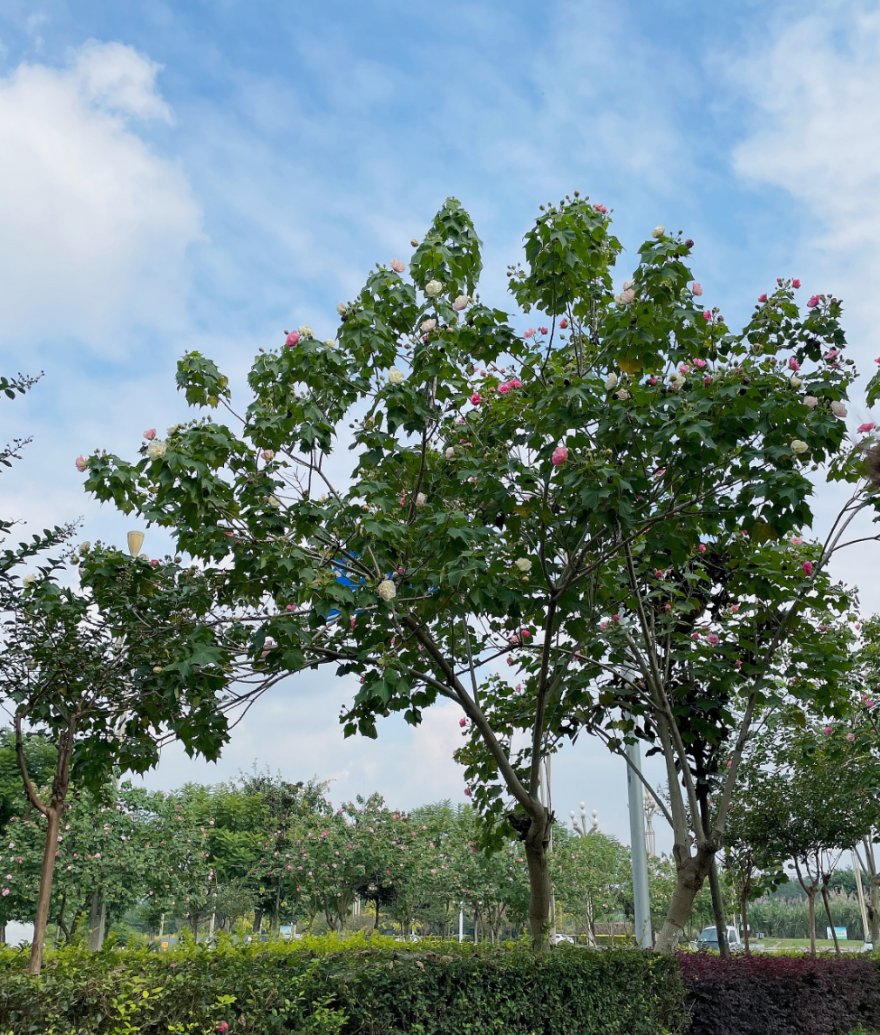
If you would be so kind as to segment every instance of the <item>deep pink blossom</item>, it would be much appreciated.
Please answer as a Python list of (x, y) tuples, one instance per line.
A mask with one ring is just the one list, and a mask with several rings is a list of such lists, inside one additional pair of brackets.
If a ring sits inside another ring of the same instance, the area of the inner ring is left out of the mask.
[(708, 642), (714, 646), (719, 644), (720, 640), (717, 634), (711, 633), (707, 636)]
[(712, 313), (709, 311), (705, 311), (703, 314), (703, 318), (707, 321), (711, 321), (712, 319)]
[(813, 563), (809, 561), (803, 561), (802, 567), (804, 574), (808, 576), (811, 576), (813, 572)]
[(542, 335), (547, 335), (549, 332), (549, 328), (545, 326), (540, 326), (539, 330)]
[(300, 339), (300, 335), (298, 331), (292, 331), (287, 334), (285, 343), (287, 347), (293, 347), (298, 344)]
[(691, 287), (692, 293), (696, 297), (702, 296), (703, 292), (703, 288), (699, 282), (694, 282)]
[(707, 548), (706, 544), (702, 543), (700, 543), (698, 547), (698, 551), (700, 554), (704, 554), (707, 552)]
[(808, 299), (807, 304), (807, 308), (815, 308), (819, 303), (819, 298), (817, 295), (813, 295)]
[(704, 369), (707, 365), (707, 361), (701, 358), (695, 358), (692, 365), (698, 369)]
[(766, 293), (762, 293), (762, 294), (758, 296), (758, 301), (761, 303), (766, 303), (768, 297)]
[(505, 382), (498, 385), (497, 388), (498, 394), (505, 395), (509, 393), (511, 389), (510, 383)]
[(797, 278), (792, 278), (792, 287), (795, 289), (799, 289), (801, 286), (801, 281)]
[(467, 719), (463, 717), (459, 720), (459, 723), (460, 727), (465, 728), (467, 725)]
[(475, 406), (481, 405), (482, 400), (480, 393), (475, 391), (470, 398), (471, 403)]
[(529, 328), (523, 332), (523, 338), (528, 339), (533, 337), (535, 333), (535, 328)]
[(554, 466), (559, 467), (567, 461), (569, 452), (566, 446), (557, 446), (554, 450), (551, 456), (551, 461)]
[(823, 732), (826, 736), (830, 736), (833, 732), (833, 728), (831, 725), (827, 725), (823, 728)]
[(857, 429), (857, 433), (867, 433), (874, 430), (876, 426), (874, 422), (868, 422), (860, 425)]
[(706, 388), (711, 384), (713, 379), (710, 375), (706, 375), (703, 379), (703, 384)]
[(796, 357), (790, 356), (787, 364), (789, 369), (796, 372), (800, 370), (800, 364)]
[(155, 428), (151, 428), (143, 431), (143, 436), (146, 440), (151, 441), (155, 439), (157, 433)]
[(560, 329), (564, 330), (568, 328), (569, 324), (567, 319), (564, 318), (559, 321), (559, 325)]
[(604, 204), (600, 203), (597, 203), (592, 206), (594, 210), (601, 214), (606, 214), (608, 210)]

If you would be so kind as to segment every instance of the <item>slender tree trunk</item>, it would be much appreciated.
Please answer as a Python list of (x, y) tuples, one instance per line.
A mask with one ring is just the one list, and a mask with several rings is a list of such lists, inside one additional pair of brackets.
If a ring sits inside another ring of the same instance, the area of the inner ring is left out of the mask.
[(263, 910), (260, 908), (255, 909), (252, 931), (255, 934), (259, 934), (262, 928)]
[(51, 897), (55, 863), (55, 853), (57, 849), (61, 811), (58, 807), (50, 806), (47, 811), (47, 828), (45, 837), (43, 858), (40, 873), (39, 886), (32, 944), (28, 971), (32, 974), (39, 974), (41, 970)]
[(694, 856), (687, 855), (683, 862), (677, 863), (677, 881), (664, 923), (655, 941), (655, 951), (667, 954), (673, 953), (682, 935), (692, 912), (694, 901), (708, 874), (715, 854), (714, 850), (702, 846)]
[(710, 890), (714, 919), (718, 940), (720, 956), (725, 959), (730, 959), (730, 950), (728, 942), (726, 920), (718, 875), (717, 860), (712, 858), (708, 876), (709, 878)]
[(875, 950), (880, 949), (880, 876), (871, 876), (869, 886), (869, 905), (868, 914), (870, 934), (871, 941)]
[(549, 868), (548, 851), (550, 840), (551, 816), (546, 808), (539, 806), (532, 818), (524, 842), (529, 878), (530, 897), (529, 910), (529, 922), (532, 948), (536, 951), (543, 952), (549, 948), (549, 927), (552, 892)]
[(6, 945), (6, 922), (0, 922), (0, 945)]
[(750, 955), (750, 935), (748, 905), (751, 882), (751, 876), (748, 876), (743, 885), (740, 895), (740, 909), (743, 925), (743, 935), (744, 951), (746, 955)]
[(830, 907), (830, 903), (827, 891), (827, 880), (830, 879), (830, 873), (827, 878), (823, 875), (821, 893), (826, 914), (831, 931), (836, 955), (840, 956), (841, 952), (837, 935), (834, 925)]
[(93, 892), (90, 898), (89, 927), (89, 939), (88, 946), (90, 951), (97, 951), (101, 949), (105, 940), (106, 924), (106, 899), (100, 889)]

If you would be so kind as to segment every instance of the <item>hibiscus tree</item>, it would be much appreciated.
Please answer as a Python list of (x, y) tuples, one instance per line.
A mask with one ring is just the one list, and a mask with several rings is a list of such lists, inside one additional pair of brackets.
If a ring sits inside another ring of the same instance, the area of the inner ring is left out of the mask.
[[(710, 800), (709, 834), (691, 828), (702, 797), (690, 764), (697, 733), (709, 745), (703, 763), (728, 798), (735, 785), (739, 754), (761, 710), (771, 703), (765, 663), (796, 627), (802, 599), (820, 586), (819, 609), (834, 601), (823, 566), (838, 542), (794, 556), (785, 540), (810, 522), (811, 467), (833, 461), (840, 476), (856, 478), (841, 417), (852, 370), (844, 358), (839, 301), (817, 295), (802, 315), (795, 301), (796, 281), (782, 281), (735, 334), (716, 308), (705, 309), (687, 264), (693, 243), (658, 226), (641, 249), (633, 276), (614, 285), (619, 246), (606, 209), (576, 195), (543, 210), (525, 240), (525, 264), (508, 269), (510, 294), (535, 327), (479, 299), (480, 243), (467, 213), (450, 198), (408, 260), (375, 269), (357, 298), (339, 307), (341, 322), (332, 341), (301, 327), (257, 355), (247, 379), (251, 397), (245, 408), (233, 404), (229, 382), (212, 360), (193, 351), (178, 366), (178, 384), (193, 407), (226, 410), (228, 423), (207, 414), (146, 443), (132, 462), (99, 451), (81, 460), (90, 493), (172, 530), (179, 549), (197, 559), (249, 633), (252, 664), (261, 672), (282, 674), (325, 663), (357, 678), (360, 686), (342, 718), (346, 731), (376, 736), (377, 718), (398, 711), (413, 725), (438, 698), (454, 701), (462, 710), (468, 789), (489, 821), (506, 817), (523, 842), (530, 878), (530, 926), (535, 947), (547, 945), (550, 890), (547, 852), (553, 816), (542, 795), (543, 760), (567, 737), (586, 725), (602, 732), (612, 748), (641, 736), (664, 751), (671, 785), (685, 797), (666, 810), (674, 821), (680, 889), (662, 945), (670, 945), (714, 857), (725, 810)], [(772, 615), (718, 630), (697, 612), (715, 607), (709, 587), (732, 581), (737, 601), (772, 591)], [(681, 634), (720, 649), (682, 686)], [(682, 694), (710, 709), (720, 683), (725, 698), (704, 727), (682, 730)], [(743, 529), (773, 555), (741, 548)], [(717, 745), (734, 735), (729, 769)], [(699, 562), (709, 543), (718, 572)]]

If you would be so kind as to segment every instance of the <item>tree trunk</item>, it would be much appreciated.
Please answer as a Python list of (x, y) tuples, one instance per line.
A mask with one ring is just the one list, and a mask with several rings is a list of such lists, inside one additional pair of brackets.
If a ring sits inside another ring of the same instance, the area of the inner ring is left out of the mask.
[(869, 887), (869, 905), (868, 914), (870, 934), (870, 939), (875, 951), (880, 947), (880, 876), (871, 876)]
[(663, 926), (656, 940), (655, 951), (667, 954), (673, 953), (680, 940), (692, 912), (694, 900), (710, 870), (715, 851), (702, 846), (693, 857), (688, 855), (685, 860), (677, 865), (677, 882)]
[(709, 881), (714, 920), (718, 939), (720, 958), (730, 959), (730, 951), (728, 943), (726, 919), (718, 876), (717, 861), (713, 856), (709, 870)]
[(35, 975), (40, 973), (41, 969), (48, 919), (55, 865), (55, 855), (60, 827), (61, 809), (51, 805), (47, 810), (47, 828), (45, 838), (43, 859), (40, 872), (39, 887), (33, 937), (28, 972)]
[(817, 949), (816, 940), (816, 914), (815, 905), (816, 887), (814, 883), (807, 888), (809, 925), (810, 955), (815, 958)]
[(106, 924), (106, 900), (101, 890), (97, 890), (90, 896), (89, 929), (89, 939), (88, 946), (90, 951), (97, 951), (101, 949), (105, 940)]
[(260, 908), (255, 909), (252, 931), (255, 934), (259, 934), (262, 928), (263, 910)]
[(821, 891), (825, 911), (831, 931), (836, 955), (840, 956), (841, 952), (831, 913), (830, 904), (827, 891), (827, 880), (830, 879), (830, 873), (827, 878), (823, 875)]
[(0, 922), (0, 945), (6, 945), (6, 922)]
[(532, 947), (535, 951), (544, 952), (549, 948), (549, 927), (552, 892), (549, 869), (548, 850), (550, 840), (551, 818), (546, 808), (541, 805), (532, 818), (524, 842), (529, 878), (530, 899), (529, 906), (529, 923)]
[(743, 937), (744, 951), (746, 955), (750, 955), (750, 935), (748, 905), (751, 882), (751, 878), (747, 877), (743, 885), (740, 896), (740, 910), (742, 918), (743, 928)]

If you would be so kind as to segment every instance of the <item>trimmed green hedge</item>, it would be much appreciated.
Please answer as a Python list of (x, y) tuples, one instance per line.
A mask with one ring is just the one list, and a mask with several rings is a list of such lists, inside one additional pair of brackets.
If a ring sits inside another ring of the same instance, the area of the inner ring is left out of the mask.
[(51, 955), (38, 980), (21, 973), (25, 957), (13, 951), (0, 952), (0, 1034), (5, 1035), (208, 1035), (212, 1032), (317, 1035), (601, 1035), (657, 1035), (687, 1030), (684, 991), (676, 960), (632, 951), (593, 952), (566, 946), (537, 958), (524, 948), (492, 949), (424, 943), (412, 948), (356, 938), (344, 943), (323, 939), (303, 943), (244, 946), (185, 947), (162, 953), (110, 948), (96, 954), (67, 950)]

